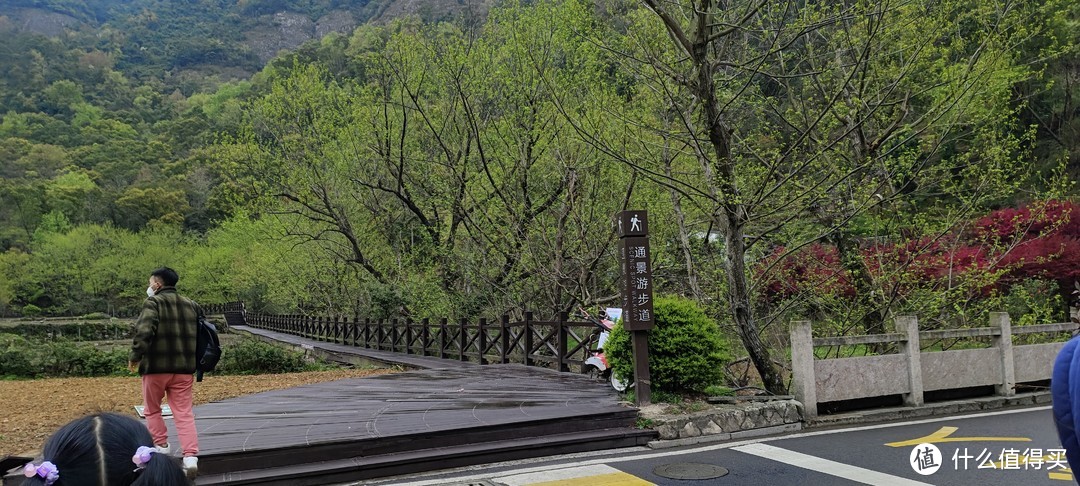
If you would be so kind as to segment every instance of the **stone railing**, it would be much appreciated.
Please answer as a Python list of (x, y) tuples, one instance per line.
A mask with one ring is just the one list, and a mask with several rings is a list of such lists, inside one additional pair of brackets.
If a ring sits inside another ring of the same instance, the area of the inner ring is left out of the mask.
[[(795, 398), (803, 404), (806, 418), (816, 417), (819, 403), (902, 394), (906, 406), (923, 406), (924, 392), (993, 385), (998, 396), (1014, 395), (1016, 383), (1036, 382), (1050, 379), (1054, 359), (1065, 343), (1058, 342), (1014, 346), (1012, 337), (1019, 334), (1076, 332), (1078, 323), (1060, 323), (1012, 327), (1008, 313), (992, 313), (989, 327), (947, 330), (919, 331), (917, 317), (903, 316), (896, 319), (894, 333), (870, 335), (813, 338), (810, 321), (794, 321), (791, 330), (792, 382)], [(898, 343), (898, 353), (833, 359), (815, 359), (814, 348), (826, 346), (871, 345), (879, 343)], [(921, 352), (920, 343), (939, 339), (989, 337), (992, 345), (988, 348)]]

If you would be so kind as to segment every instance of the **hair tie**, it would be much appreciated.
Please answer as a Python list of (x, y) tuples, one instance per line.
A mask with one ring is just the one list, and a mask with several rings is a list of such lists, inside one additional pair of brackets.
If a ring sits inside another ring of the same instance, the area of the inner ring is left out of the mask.
[(152, 447), (140, 446), (132, 458), (133, 463), (140, 469), (144, 467), (146, 463), (150, 460), (151, 454), (156, 453), (156, 449)]
[(45, 479), (45, 486), (51, 486), (59, 477), (59, 472), (57, 467), (52, 463), (48, 461), (44, 461), (40, 465), (36, 465), (31, 462), (26, 464), (23, 471), (26, 478), (30, 478), (36, 475)]

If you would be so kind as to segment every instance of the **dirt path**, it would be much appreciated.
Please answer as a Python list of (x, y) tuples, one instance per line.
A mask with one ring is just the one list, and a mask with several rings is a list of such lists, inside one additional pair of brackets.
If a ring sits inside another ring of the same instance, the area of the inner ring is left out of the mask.
[[(132, 406), (142, 404), (139, 378), (133, 375), (128, 377), (73, 378), (9, 381), (0, 381), (0, 457), (8, 455), (34, 455), (41, 447), (45, 439), (60, 426), (75, 418), (93, 412), (108, 411), (136, 415)], [(368, 376), (385, 373), (390, 370), (344, 370), (252, 376), (207, 376), (202, 383), (196, 383), (194, 396), (196, 405), (260, 392), (340, 379)]]

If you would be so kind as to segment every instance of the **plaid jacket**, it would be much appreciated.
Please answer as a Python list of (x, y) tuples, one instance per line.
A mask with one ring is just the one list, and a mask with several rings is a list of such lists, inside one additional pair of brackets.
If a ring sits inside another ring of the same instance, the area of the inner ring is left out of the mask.
[(163, 287), (152, 297), (147, 298), (135, 326), (135, 331), (129, 359), (139, 363), (139, 371), (140, 375), (160, 373), (195, 373), (196, 366), (197, 318), (203, 311), (196, 303), (178, 294), (174, 287)]

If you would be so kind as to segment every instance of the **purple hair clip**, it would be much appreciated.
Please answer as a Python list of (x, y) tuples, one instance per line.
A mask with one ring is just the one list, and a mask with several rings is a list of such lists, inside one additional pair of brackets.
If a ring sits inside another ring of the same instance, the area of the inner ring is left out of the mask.
[(133, 463), (139, 468), (143, 468), (150, 459), (151, 455), (157, 451), (154, 447), (140, 446), (132, 458)]
[(45, 479), (45, 486), (49, 486), (59, 479), (59, 472), (57, 467), (52, 463), (48, 461), (44, 461), (40, 465), (36, 465), (31, 462), (26, 464), (23, 471), (26, 478), (30, 478), (36, 475)]

